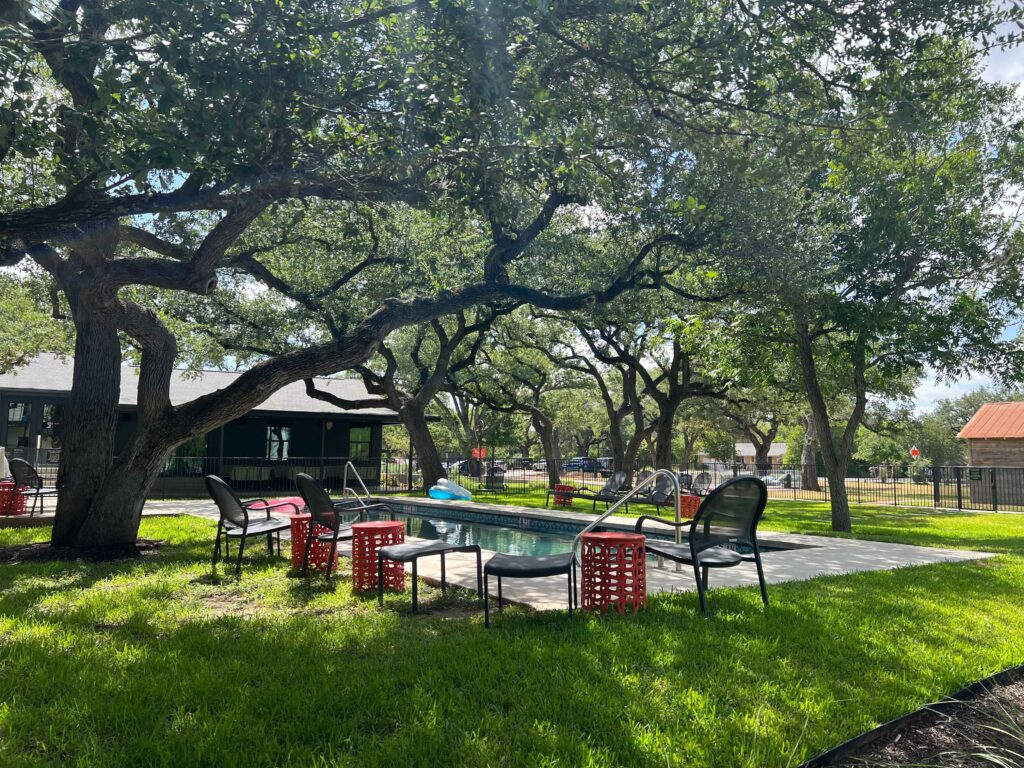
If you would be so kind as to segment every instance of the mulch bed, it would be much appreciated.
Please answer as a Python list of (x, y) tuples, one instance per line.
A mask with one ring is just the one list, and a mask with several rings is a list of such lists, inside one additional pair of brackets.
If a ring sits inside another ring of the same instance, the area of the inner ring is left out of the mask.
[(985, 686), (969, 700), (960, 702), (943, 702), (921, 711), (906, 724), (826, 764), (848, 768), (881, 768), (885, 766), (945, 766), (951, 768), (990, 768), (994, 766), (1022, 766), (1024, 761), (1019, 755), (1024, 754), (1024, 679), (1001, 685)]
[(160, 540), (139, 539), (134, 544), (113, 546), (72, 548), (64, 547), (53, 547), (47, 542), (36, 542), (0, 548), (0, 564), (15, 564), (35, 562), (45, 562), (83, 560), (98, 562), (135, 558), (153, 555), (159, 551), (164, 542)]

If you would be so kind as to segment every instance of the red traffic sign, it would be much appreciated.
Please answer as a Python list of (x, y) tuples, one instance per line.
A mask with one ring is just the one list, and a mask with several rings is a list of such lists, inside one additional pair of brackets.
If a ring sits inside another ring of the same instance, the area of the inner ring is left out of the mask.
[(487, 448), (475, 448), (475, 447), (471, 449), (472, 451), (472, 458), (477, 459), (482, 459), (487, 458)]
[(917, 459), (921, 454), (920, 450), (914, 445), (910, 450), (910, 455), (913, 459)]

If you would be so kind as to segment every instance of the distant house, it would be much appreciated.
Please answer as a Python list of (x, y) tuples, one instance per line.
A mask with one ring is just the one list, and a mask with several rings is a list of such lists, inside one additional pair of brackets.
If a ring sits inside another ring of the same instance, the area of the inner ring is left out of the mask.
[(972, 502), (993, 503), (993, 506), (1024, 503), (1024, 484), (1020, 480), (1021, 471), (1006, 471), (1010, 468), (1024, 468), (1024, 402), (984, 403), (957, 436), (967, 442), (970, 469), (967, 469)]
[[(307, 396), (302, 381), (283, 387), (246, 415), (178, 447), (154, 489), (158, 493), (190, 495), (202, 491), (202, 476), (213, 472), (246, 489), (289, 488), (297, 472), (306, 471), (327, 481), (341, 479), (341, 459), (352, 459), (368, 484), (376, 485), (379, 480), (383, 424), (399, 423), (396, 412), (387, 408), (345, 410)], [(73, 369), (71, 360), (44, 353), (12, 373), (0, 375), (0, 444), (6, 447), (8, 457), (25, 457), (36, 464), (55, 465), (59, 459), (63, 423), (69, 403)], [(174, 370), (170, 390), (172, 404), (182, 403), (226, 387), (241, 374), (231, 372)], [(134, 426), (139, 369), (126, 365), (122, 369), (116, 451), (124, 445)], [(346, 399), (367, 398), (367, 391), (360, 380), (318, 378), (317, 387)]]
[[(755, 464), (755, 450), (752, 442), (737, 442), (734, 447), (735, 454), (734, 463), (749, 465)], [(775, 442), (769, 448), (768, 454), (769, 464), (773, 467), (781, 466), (783, 457), (787, 449), (787, 444), (783, 442)], [(720, 462), (709, 454), (703, 452), (698, 454), (698, 462), (704, 464), (716, 464)]]

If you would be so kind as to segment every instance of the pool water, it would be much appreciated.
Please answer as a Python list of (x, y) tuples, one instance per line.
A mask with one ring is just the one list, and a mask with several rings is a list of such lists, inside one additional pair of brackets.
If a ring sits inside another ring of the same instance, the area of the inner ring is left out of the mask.
[[(518, 555), (543, 555), (567, 553), (571, 550), (574, 534), (540, 532), (484, 523), (450, 520), (435, 516), (424, 516), (404, 514), (396, 514), (395, 519), (405, 522), (407, 536), (442, 541), (455, 545), (479, 545), (482, 549)], [(789, 542), (761, 542), (759, 547), (762, 553), (804, 548), (808, 546)], [(750, 549), (746, 545), (734, 547), (744, 555), (751, 555)]]
[(480, 523), (446, 520), (441, 518), (396, 514), (395, 519), (405, 521), (408, 536), (432, 540), (438, 540), (455, 545), (479, 545), (482, 549), (518, 555), (542, 555), (567, 553), (572, 549), (572, 536), (536, 532)]

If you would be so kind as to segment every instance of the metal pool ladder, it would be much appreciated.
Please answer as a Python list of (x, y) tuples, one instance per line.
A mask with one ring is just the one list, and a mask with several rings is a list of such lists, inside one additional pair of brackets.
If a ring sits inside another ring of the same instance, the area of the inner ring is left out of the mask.
[[(675, 499), (675, 523), (681, 522), (681, 488), (678, 477), (673, 471), (665, 469), (658, 469), (613, 503), (608, 509), (579, 532), (573, 540), (572, 551), (575, 555), (583, 535), (593, 530), (602, 522), (639, 493), (643, 489), (653, 484), (657, 477), (662, 476), (670, 478), (673, 486)], [(675, 543), (682, 543), (682, 530), (678, 525), (675, 529)], [(658, 562), (659, 567), (663, 567), (663, 559), (659, 557)], [(681, 570), (681, 565), (676, 562), (676, 570)]]
[[(350, 494), (363, 508), (368, 507), (367, 500), (370, 496), (370, 492), (352, 462), (349, 459), (344, 466), (342, 494), (343, 499)], [(356, 489), (349, 486), (349, 474), (350, 470), (358, 484), (358, 486), (362, 489), (364, 496), (360, 496)]]

